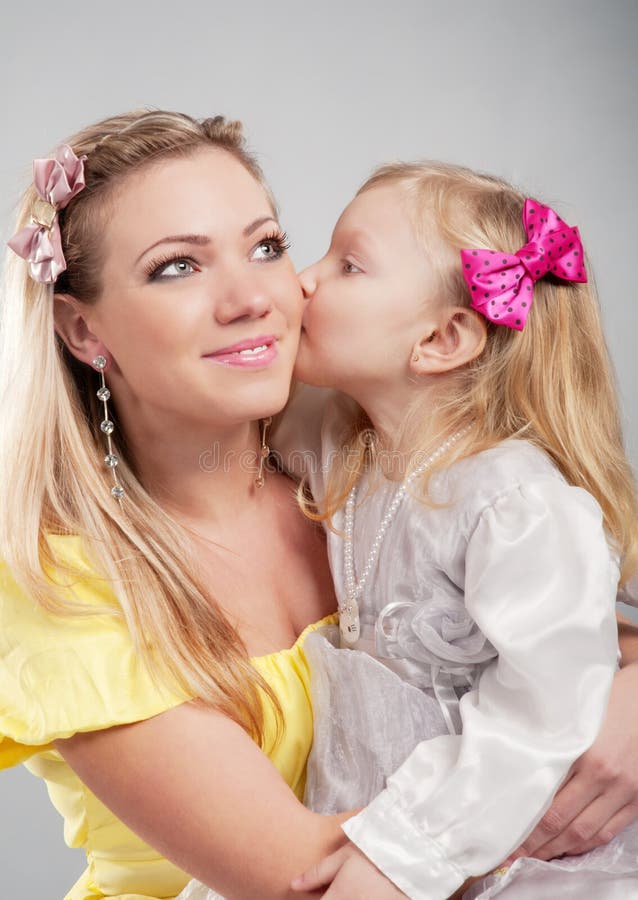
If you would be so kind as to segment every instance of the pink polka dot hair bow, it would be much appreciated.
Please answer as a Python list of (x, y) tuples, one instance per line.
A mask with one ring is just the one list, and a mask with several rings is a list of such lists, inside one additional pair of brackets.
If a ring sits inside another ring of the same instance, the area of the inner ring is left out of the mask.
[(33, 181), (38, 197), (33, 206), (30, 223), (18, 231), (8, 242), (8, 246), (17, 254), (28, 262), (30, 275), (33, 280), (43, 283), (54, 283), (59, 275), (67, 268), (62, 248), (57, 212), (62, 209), (85, 187), (84, 170), (85, 156), (78, 158), (70, 146), (63, 144), (58, 147), (53, 158), (33, 160)]
[(464, 277), (472, 294), (471, 306), (491, 321), (521, 331), (531, 308), (535, 281), (550, 273), (565, 281), (586, 282), (587, 278), (578, 228), (569, 226), (549, 207), (527, 198), (524, 205), (523, 218), (528, 242), (514, 254), (482, 249), (464, 249), (460, 251)]

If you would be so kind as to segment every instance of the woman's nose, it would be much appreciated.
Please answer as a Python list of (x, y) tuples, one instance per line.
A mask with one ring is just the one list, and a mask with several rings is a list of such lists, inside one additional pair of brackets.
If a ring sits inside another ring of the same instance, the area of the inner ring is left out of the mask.
[(257, 319), (265, 316), (274, 309), (271, 293), (261, 279), (252, 277), (234, 277), (227, 279), (226, 285), (222, 288), (215, 304), (215, 317), (220, 323), (225, 324), (243, 318)]

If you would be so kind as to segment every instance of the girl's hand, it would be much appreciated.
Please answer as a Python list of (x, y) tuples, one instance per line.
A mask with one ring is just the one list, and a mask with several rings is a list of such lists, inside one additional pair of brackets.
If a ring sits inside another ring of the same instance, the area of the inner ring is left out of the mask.
[(638, 664), (634, 663), (621, 670), (615, 677), (605, 720), (598, 738), (589, 750), (572, 766), (568, 779), (557, 794), (550, 808), (520, 848), (512, 854), (507, 863), (521, 856), (531, 856), (545, 860), (566, 854), (576, 855), (607, 843), (638, 816), (638, 716), (636, 712), (635, 699), (638, 688)]
[(293, 880), (291, 886), (293, 890), (310, 892), (329, 885), (328, 889), (322, 896), (331, 900), (395, 900), (406, 896), (386, 877), (372, 863), (353, 843), (349, 842), (345, 846), (328, 856)]

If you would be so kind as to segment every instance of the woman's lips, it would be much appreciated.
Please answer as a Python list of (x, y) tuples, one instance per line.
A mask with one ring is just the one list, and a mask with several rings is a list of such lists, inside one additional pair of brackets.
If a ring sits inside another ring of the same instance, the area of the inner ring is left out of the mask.
[(277, 340), (273, 335), (265, 335), (252, 339), (248, 339), (203, 356), (215, 363), (227, 366), (234, 366), (244, 368), (263, 368), (272, 363), (278, 357)]

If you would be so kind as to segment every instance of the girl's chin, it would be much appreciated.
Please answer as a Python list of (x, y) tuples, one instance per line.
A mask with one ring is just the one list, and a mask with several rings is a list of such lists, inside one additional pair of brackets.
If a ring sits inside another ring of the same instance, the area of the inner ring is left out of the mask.
[(318, 385), (320, 384), (315, 375), (313, 377), (313, 372), (305, 366), (296, 366), (293, 372), (293, 379), (309, 385)]
[(311, 354), (301, 344), (299, 350), (293, 371), (293, 378), (308, 384), (314, 384), (318, 374), (317, 367), (312, 364)]
[(305, 348), (301, 347), (299, 351), (293, 371), (293, 378), (306, 384), (322, 387), (332, 387), (335, 386), (326, 380), (326, 373), (322, 367)]

